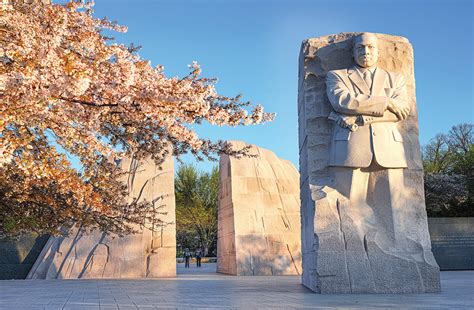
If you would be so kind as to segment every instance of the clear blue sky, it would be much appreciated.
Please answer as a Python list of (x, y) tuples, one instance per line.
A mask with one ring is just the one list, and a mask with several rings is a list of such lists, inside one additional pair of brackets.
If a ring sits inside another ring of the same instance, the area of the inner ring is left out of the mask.
[[(204, 76), (220, 78), (216, 89), (223, 94), (230, 96), (242, 93), (245, 100), (263, 104), (267, 111), (277, 112), (277, 120), (268, 124), (248, 127), (226, 128), (203, 126), (196, 129), (201, 136), (217, 139), (231, 139), (242, 140), (273, 150), (278, 156), (290, 160), (298, 167), (297, 79), (299, 49), (303, 39), (337, 33), (364, 31), (406, 36), (413, 45), (415, 53), (415, 73), (419, 114), (420, 142), (425, 144), (438, 133), (447, 131), (454, 125), (465, 122), (473, 123), (474, 115), (473, 80), (473, 0), (421, 0), (399, 1), (378, 0), (368, 1), (284, 1), (218, 0), (192, 1), (96, 0), (95, 17), (107, 17), (129, 27), (128, 33), (114, 35), (118, 42), (128, 43), (132, 42), (142, 45), (141, 56), (152, 61), (153, 65), (164, 65), (167, 76), (181, 76), (187, 74), (187, 65), (196, 60), (201, 64)], [(208, 170), (211, 164), (204, 163), (197, 165), (201, 169)], [(186, 161), (193, 161), (186, 156)]]

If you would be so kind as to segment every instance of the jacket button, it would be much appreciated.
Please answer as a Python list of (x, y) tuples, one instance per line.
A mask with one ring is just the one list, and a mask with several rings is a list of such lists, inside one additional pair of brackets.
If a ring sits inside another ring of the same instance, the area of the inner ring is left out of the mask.
[(375, 132), (371, 133), (374, 135), (372, 136), (376, 136), (376, 133)]

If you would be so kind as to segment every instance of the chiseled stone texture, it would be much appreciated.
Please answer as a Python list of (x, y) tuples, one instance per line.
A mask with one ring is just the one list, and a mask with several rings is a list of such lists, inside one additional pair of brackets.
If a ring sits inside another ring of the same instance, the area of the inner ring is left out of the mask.
[[(301, 275), (300, 227), (299, 174), (291, 162), (279, 158), (271, 151), (252, 145), (249, 152), (257, 157), (244, 157), (239, 159), (225, 155), (220, 156), (220, 187), (218, 221), (217, 272), (235, 275)], [(245, 142), (234, 141), (235, 148), (241, 148), (246, 146)]]
[[(302, 281), (305, 286), (318, 293), (394, 293), (435, 292), (440, 290), (439, 269), (431, 251), (424, 197), (422, 165), (419, 146), (413, 58), (413, 51), (408, 39), (389, 35), (377, 34), (380, 54), (378, 66), (385, 70), (403, 74), (407, 84), (408, 99), (411, 109), (408, 119), (396, 124), (403, 137), (408, 167), (403, 170), (402, 181), (398, 186), (396, 194), (392, 196), (402, 208), (386, 206), (380, 207), (376, 202), (388, 200), (376, 191), (370, 193), (374, 209), (368, 214), (343, 197), (334, 186), (335, 172), (348, 168), (328, 167), (331, 142), (334, 126), (327, 118), (332, 109), (326, 94), (325, 78), (328, 71), (354, 66), (352, 55), (352, 38), (359, 33), (343, 33), (305, 40), (302, 45), (299, 66), (299, 93), (298, 100), (301, 204), (303, 273)], [(369, 188), (386, 185), (387, 175), (382, 173), (374, 176), (376, 185), (369, 182)], [(360, 227), (365, 227), (366, 233), (362, 234)]]
[[(161, 212), (160, 219), (169, 224), (156, 227), (154, 232), (148, 229), (139, 228), (139, 233), (122, 237), (108, 236), (100, 232), (82, 233), (76, 229), (69, 237), (51, 237), (47, 243), (28, 276), (31, 279), (66, 279), (89, 278), (148, 278), (171, 277), (176, 276), (176, 243), (174, 181), (174, 173), (173, 160), (170, 156), (162, 165), (161, 171), (152, 160), (137, 161), (123, 158), (120, 163), (123, 170), (131, 172), (126, 180), (129, 191), (129, 200), (139, 196), (143, 189), (141, 200), (154, 201)], [(164, 199), (156, 199), (163, 195)]]

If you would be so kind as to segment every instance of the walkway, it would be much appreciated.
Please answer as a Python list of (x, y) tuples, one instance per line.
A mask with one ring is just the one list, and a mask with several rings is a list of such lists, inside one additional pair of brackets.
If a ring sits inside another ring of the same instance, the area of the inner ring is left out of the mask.
[(302, 286), (298, 276), (258, 277), (235, 277), (206, 272), (215, 266), (203, 266), (203, 274), (193, 273), (194, 266), (176, 278), (154, 280), (150, 279), (144, 280), (10, 280), (0, 281), (0, 309), (119, 309), (192, 309), (196, 308), (227, 309), (235, 308), (248, 309), (331, 309), (335, 307), (342, 309), (400, 309), (474, 309), (474, 271), (450, 272), (442, 272), (442, 280), (443, 292), (438, 294), (386, 295), (322, 295), (313, 293)]
[(188, 275), (195, 274), (193, 275), (204, 274), (211, 274), (216, 275), (216, 263), (205, 263), (201, 264), (201, 268), (196, 268), (196, 263), (192, 263), (190, 264), (190, 268), (186, 268), (184, 267), (184, 263), (181, 263), (177, 264), (177, 273), (179, 278), (181, 278), (184, 274)]

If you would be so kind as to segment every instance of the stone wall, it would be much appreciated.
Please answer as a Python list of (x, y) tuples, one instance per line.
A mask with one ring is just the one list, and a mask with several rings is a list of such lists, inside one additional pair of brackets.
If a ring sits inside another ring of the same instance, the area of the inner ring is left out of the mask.
[(441, 270), (474, 270), (474, 217), (464, 217), (448, 218), (445, 217), (441, 218), (428, 218), (429, 229), (430, 231), (433, 253)]
[(23, 234), (19, 238), (11, 239), (0, 239), (0, 280), (13, 279), (25, 279), (41, 251), (48, 239), (48, 235), (37, 236), (37, 234)]
[[(64, 279), (87, 278), (147, 278), (172, 277), (176, 275), (176, 238), (175, 215), (174, 178), (173, 158), (169, 157), (162, 166), (162, 171), (150, 159), (139, 163), (135, 160), (123, 159), (120, 164), (123, 170), (131, 172), (126, 180), (130, 199), (139, 196), (142, 190), (142, 200), (156, 201), (157, 211), (164, 213), (159, 217), (168, 225), (155, 226), (155, 231), (138, 227), (139, 233), (122, 237), (108, 236), (100, 232), (95, 232), (87, 234), (76, 229), (67, 237), (55, 237), (50, 238), (29, 274), (27, 278), (36, 279), (53, 279), (60, 278)], [(164, 194), (164, 199), (156, 199)]]
[[(239, 159), (223, 155), (220, 159), (220, 187), (218, 221), (218, 250), (217, 272), (235, 275), (293, 275), (301, 273), (299, 192), (298, 184), (299, 174), (291, 162), (278, 158), (273, 152), (253, 145), (250, 153), (258, 156), (253, 158), (247, 157)], [(238, 148), (243, 148), (246, 144), (241, 142), (232, 142)]]
[(378, 293), (426, 292), (439, 290), (439, 270), (431, 252), (424, 198), (423, 175), (418, 136), (418, 129), (413, 57), (413, 50), (407, 39), (401, 37), (378, 34), (380, 56), (378, 67), (389, 71), (403, 74), (407, 84), (408, 99), (411, 110), (409, 118), (396, 124), (401, 132), (409, 168), (403, 170), (403, 182), (399, 184), (397, 200), (405, 199), (404, 206), (387, 212), (382, 219), (391, 212), (396, 221), (393, 228), (397, 234), (390, 242), (396, 245), (391, 255), (386, 250), (388, 242), (382, 245), (379, 241), (384, 229), (384, 223), (380, 222), (374, 224), (379, 230), (360, 239), (354, 228), (364, 222), (364, 215), (356, 214), (359, 210), (356, 206), (339, 205), (340, 194), (333, 187), (336, 171), (328, 165), (332, 137), (335, 124), (327, 119), (332, 109), (326, 94), (326, 73), (331, 70), (348, 68), (354, 65), (352, 57), (352, 37), (358, 33), (342, 33), (306, 40), (302, 44), (299, 62), (298, 104), (301, 202), (303, 273), (302, 280), (304, 285), (316, 292), (327, 293), (359, 293), (363, 292)]

